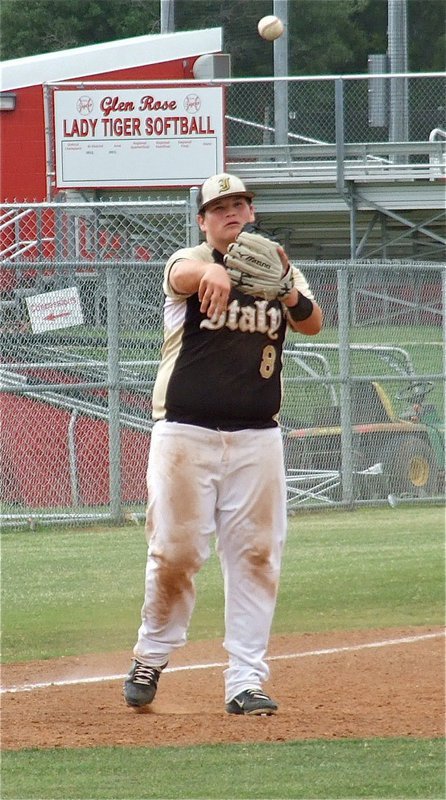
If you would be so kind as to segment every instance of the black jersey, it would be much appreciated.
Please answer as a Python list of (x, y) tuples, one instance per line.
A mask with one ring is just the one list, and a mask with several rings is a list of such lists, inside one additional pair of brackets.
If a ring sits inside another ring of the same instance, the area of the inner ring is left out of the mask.
[(200, 311), (200, 303), (197, 293), (186, 297), (175, 294), (169, 285), (168, 276), (170, 268), (175, 261), (186, 257), (208, 261), (213, 260), (209, 245), (205, 243), (197, 247), (178, 251), (167, 263), (164, 288), (167, 294), (165, 304), (165, 334), (161, 361), (154, 389), (152, 417), (216, 429), (229, 430), (275, 427), (281, 401), (282, 350), (286, 329), (285, 309), (279, 300), (269, 301), (246, 295), (232, 288), (227, 308), (217, 321), (212, 321)]

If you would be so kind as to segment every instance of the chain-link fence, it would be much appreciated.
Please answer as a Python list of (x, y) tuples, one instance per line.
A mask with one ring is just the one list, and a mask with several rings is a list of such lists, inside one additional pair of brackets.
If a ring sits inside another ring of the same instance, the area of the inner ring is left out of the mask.
[[(1, 223), (3, 253), (0, 292), (1, 330), (1, 520), (3, 525), (56, 521), (77, 522), (102, 518), (118, 521), (127, 516), (143, 516), (146, 494), (145, 477), (151, 427), (151, 395), (162, 343), (162, 275), (166, 257), (178, 247), (197, 241), (193, 207), (187, 202), (128, 202), (117, 203), (37, 204), (4, 207)], [(412, 501), (442, 497), (444, 481), (444, 336), (442, 325), (445, 280), (445, 266), (426, 262), (299, 262), (325, 312), (325, 328), (316, 340), (289, 333), (284, 358), (284, 396), (281, 416), (287, 471), (289, 510), (311, 505)]]
[(230, 146), (266, 145), (274, 143), (275, 123), (278, 93), (282, 91), (279, 113), (286, 116), (287, 143), (316, 144), (334, 144), (336, 140), (336, 84), (342, 84), (344, 134), (346, 143), (367, 143), (391, 141), (410, 142), (427, 142), (433, 130), (446, 128), (445, 76), (413, 74), (409, 77), (390, 75), (378, 75), (308, 78), (303, 77), (289, 78), (285, 81), (271, 80), (255, 80), (227, 83), (228, 142)]
[(25, 518), (77, 519), (119, 516), (129, 503), (142, 503), (145, 492), (145, 474), (151, 423), (151, 393), (162, 340), (163, 270), (168, 253), (192, 241), (189, 205), (180, 201), (152, 203), (34, 204), (4, 208), (1, 222), (3, 258), (0, 275), (2, 420), (0, 448), (2, 480), (1, 496), (3, 525)]
[(286, 350), (284, 365), (285, 393), (282, 413), (290, 509), (306, 504), (342, 502), (347, 504), (386, 501), (393, 504), (405, 499), (424, 499), (442, 496), (444, 489), (444, 333), (442, 327), (445, 278), (444, 267), (434, 269), (426, 263), (371, 262), (367, 263), (340, 262), (308, 263), (303, 266), (325, 311), (326, 326), (322, 335), (312, 342), (294, 334)]

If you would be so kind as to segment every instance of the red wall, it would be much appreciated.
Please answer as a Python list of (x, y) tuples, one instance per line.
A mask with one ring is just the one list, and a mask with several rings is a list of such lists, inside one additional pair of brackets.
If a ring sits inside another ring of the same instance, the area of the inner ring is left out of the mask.
[[(17, 98), (15, 111), (10, 112), (4, 111), (0, 113), (1, 129), (0, 183), (1, 202), (43, 201), (47, 199), (44, 115), (42, 85), (13, 90)], [(138, 67), (93, 75), (81, 75), (78, 79), (89, 80), (173, 80), (189, 79), (193, 77), (192, 68), (195, 58), (185, 60), (181, 59), (165, 63)]]
[[(70, 412), (37, 400), (12, 394), (0, 394), (0, 407), (2, 422), (0, 430), (0, 470), (2, 477), (0, 489), (0, 501), (35, 508), (59, 507), (66, 509), (72, 506), (68, 440), (69, 432)], [(76, 473), (80, 506), (109, 504), (109, 486), (108, 425), (106, 421), (78, 415), (73, 430), (76, 464)], [(146, 473), (150, 434), (123, 428), (121, 434), (121, 454), (122, 502), (146, 503)]]

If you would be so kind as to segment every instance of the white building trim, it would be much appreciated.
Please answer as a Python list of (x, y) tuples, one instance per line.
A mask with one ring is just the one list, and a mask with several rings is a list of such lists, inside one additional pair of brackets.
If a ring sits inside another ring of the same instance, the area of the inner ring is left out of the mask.
[(4, 61), (0, 66), (0, 90), (7, 91), (37, 85), (52, 81), (62, 81), (142, 66), (173, 61), (202, 55), (208, 53), (217, 53), (222, 51), (222, 28), (212, 28), (192, 31), (148, 35), (103, 43)]

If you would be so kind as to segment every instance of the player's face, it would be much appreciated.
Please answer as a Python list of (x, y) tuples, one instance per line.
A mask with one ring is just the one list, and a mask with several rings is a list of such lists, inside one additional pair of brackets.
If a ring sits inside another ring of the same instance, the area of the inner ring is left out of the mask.
[(213, 202), (205, 209), (205, 213), (198, 216), (200, 228), (205, 234), (208, 244), (224, 254), (230, 243), (234, 241), (246, 223), (254, 221), (255, 213), (253, 208), (244, 196), (233, 196), (220, 199)]

